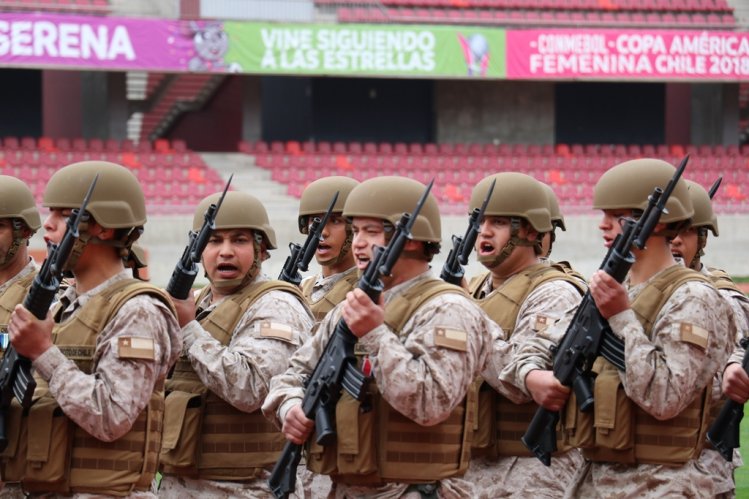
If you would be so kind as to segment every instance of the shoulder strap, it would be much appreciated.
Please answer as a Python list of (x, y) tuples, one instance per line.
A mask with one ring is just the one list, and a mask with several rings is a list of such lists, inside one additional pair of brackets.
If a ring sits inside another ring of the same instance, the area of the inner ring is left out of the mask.
[(467, 296), (465, 290), (457, 286), (450, 284), (438, 279), (429, 279), (413, 286), (404, 292), (392, 298), (385, 307), (385, 315), (384, 322), (394, 331), (399, 334), (405, 324), (412, 315), (424, 304), (434, 297), (446, 293), (454, 293)]

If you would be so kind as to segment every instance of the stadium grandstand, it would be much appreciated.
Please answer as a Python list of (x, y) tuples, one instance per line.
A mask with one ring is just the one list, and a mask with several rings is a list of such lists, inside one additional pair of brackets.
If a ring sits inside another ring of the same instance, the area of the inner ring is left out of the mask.
[[(602, 172), (618, 162), (635, 157), (657, 157), (675, 164), (690, 154), (686, 177), (708, 187), (718, 176), (724, 179), (714, 203), (720, 215), (721, 237), (710, 241), (710, 262), (739, 275), (749, 275), (749, 262), (740, 255), (749, 242), (749, 145), (749, 0), (170, 0), (0, 0), (0, 97), (5, 119), (0, 121), (0, 172), (24, 179), (39, 196), (53, 171), (71, 162), (98, 158), (130, 167), (143, 184), (149, 206), (149, 222), (142, 242), (149, 253), (150, 278), (163, 286), (186, 243), (194, 206), (207, 194), (220, 190), (230, 173), (236, 174), (232, 188), (250, 191), (266, 204), (280, 241), (266, 272), (277, 276), (289, 241), (298, 241), (296, 214), (299, 195), (310, 181), (326, 175), (347, 175), (360, 180), (382, 175), (409, 176), (426, 183), (433, 178), (444, 217), (443, 240), (464, 232), (470, 190), (483, 176), (500, 171), (521, 171), (549, 184), (559, 196), (569, 230), (559, 235), (553, 257), (570, 260), (589, 275), (603, 258), (591, 207), (592, 187)], [(45, 250), (39, 235), (32, 241), (39, 255)]]

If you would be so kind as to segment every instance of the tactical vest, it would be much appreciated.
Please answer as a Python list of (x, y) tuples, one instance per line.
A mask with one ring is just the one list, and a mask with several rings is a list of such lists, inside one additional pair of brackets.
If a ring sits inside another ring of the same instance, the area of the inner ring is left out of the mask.
[[(533, 456), (521, 442), (521, 438), (539, 406), (534, 402), (516, 404), (497, 392), (488, 383), (481, 383), (478, 396), (478, 423), (475, 429), (473, 455), (494, 458), (498, 456), (514, 456), (529, 457)], [(559, 280), (570, 283), (582, 296), (585, 291), (583, 283), (576, 277), (566, 272), (556, 264), (536, 264), (515, 275), (501, 287), (480, 300), (476, 298), (485, 280), (489, 276), (488, 272), (472, 280), (469, 291), (481, 308), (509, 335), (514, 331), (519, 310), (530, 294), (540, 286), (550, 281)], [(560, 432), (557, 446), (559, 453), (570, 449), (565, 445)], [(548, 325), (538, 324), (539, 332)]]
[[(23, 302), (38, 272), (34, 271), (24, 277), (11, 284), (0, 297), (0, 334), (7, 334), (7, 329), (11, 314), (14, 310), (15, 306)], [(0, 359), (4, 355), (4, 351), (0, 350)]]
[[(240, 411), (211, 391), (204, 385), (194, 370), (188, 357), (183, 354), (179, 359), (171, 376), (166, 383), (167, 391), (164, 436), (161, 459), (163, 473), (182, 475), (200, 479), (243, 481), (255, 479), (263, 469), (275, 463), (285, 441), (283, 435), (264, 417), (259, 409), (251, 413)], [(203, 328), (223, 345), (229, 345), (235, 327), (253, 303), (266, 293), (276, 290), (290, 293), (304, 303), (304, 299), (299, 289), (291, 284), (276, 280), (248, 285), (240, 292), (224, 300), (200, 322)], [(205, 288), (197, 299), (198, 304), (207, 292)]]
[[(336, 407), (337, 440), (335, 444), (324, 447), (317, 444), (315, 434), (308, 441), (308, 466), (313, 472), (330, 475), (334, 482), (375, 486), (389, 482), (410, 483), (431, 482), (464, 474), (470, 461), (470, 446), (474, 416), (475, 402), (470, 390), (465, 400), (457, 406), (445, 421), (433, 426), (422, 426), (410, 420), (391, 407), (380, 394), (375, 380), (369, 383), (365, 402), (361, 403), (344, 392)], [(418, 309), (432, 298), (443, 293), (465, 293), (460, 288), (435, 279), (430, 279), (417, 284), (391, 299), (385, 307), (385, 323), (401, 337), (404, 325)]]
[[(679, 466), (700, 455), (705, 441), (705, 433), (709, 425), (709, 413), (711, 402), (711, 383), (676, 417), (661, 421), (649, 414), (628, 398), (621, 383), (618, 370), (602, 357), (598, 357), (592, 369), (597, 374), (593, 387), (595, 402), (593, 411), (586, 413), (579, 412), (573, 391), (565, 410), (566, 427), (569, 444), (582, 448), (585, 458), (597, 462), (617, 462), (631, 465), (644, 464), (655, 464)], [(677, 289), (686, 282), (693, 281), (710, 282), (706, 277), (690, 269), (676, 265), (661, 273), (643, 289), (630, 305), (646, 333), (652, 341), (653, 327), (659, 312)]]
[(331, 290), (318, 300), (313, 302), (311, 298), (315, 282), (315, 278), (311, 278), (304, 282), (302, 286), (302, 292), (306, 301), (309, 305), (314, 317), (317, 322), (321, 321), (336, 305), (344, 300), (347, 293), (355, 288), (359, 280), (358, 272), (352, 272), (335, 283)]
[[(49, 391), (48, 385), (39, 375), (35, 374), (37, 384), (33, 404), (27, 414), (23, 414), (20, 406), (14, 399), (8, 419), (8, 445), (2, 455), (3, 482), (21, 482), (24, 491), (35, 493), (86, 493), (125, 496), (132, 492), (149, 490), (157, 468), (161, 441), (164, 404), (163, 382), (159, 382), (155, 387), (147, 406), (138, 416), (128, 433), (112, 442), (99, 441), (66, 417)], [(133, 279), (127, 279), (116, 282), (92, 298), (67, 320), (54, 326), (52, 336), (54, 344), (85, 373), (90, 374), (95, 370), (93, 358), (98, 336), (125, 302), (138, 295), (147, 294), (161, 300), (174, 312), (171, 302), (164, 292), (149, 284)], [(62, 311), (59, 304), (54, 314), (57, 319)]]

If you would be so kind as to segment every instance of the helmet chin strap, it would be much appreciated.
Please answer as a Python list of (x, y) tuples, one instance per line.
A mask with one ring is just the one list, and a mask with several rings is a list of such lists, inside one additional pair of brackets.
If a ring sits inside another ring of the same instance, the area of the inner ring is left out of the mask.
[(703, 227), (699, 227), (697, 230), (697, 251), (691, 262), (689, 264), (689, 268), (699, 271), (702, 266), (701, 261), (701, 257), (705, 255), (704, 248), (706, 247), (707, 237), (707, 228)]
[(511, 217), (510, 222), (511, 229), (509, 241), (505, 245), (497, 256), (479, 256), (477, 260), (490, 270), (498, 266), (509, 257), (516, 247), (525, 246), (535, 246), (540, 244), (540, 238), (537, 238), (537, 241), (532, 241), (518, 237), (519, 231), (521, 227), (521, 222), (519, 218), (515, 217)]
[(13, 228), (12, 233), (12, 242), (6, 253), (0, 260), (0, 269), (3, 269), (9, 266), (20, 248), (27, 240), (23, 237), (23, 225), (20, 221), (13, 219), (12, 224)]

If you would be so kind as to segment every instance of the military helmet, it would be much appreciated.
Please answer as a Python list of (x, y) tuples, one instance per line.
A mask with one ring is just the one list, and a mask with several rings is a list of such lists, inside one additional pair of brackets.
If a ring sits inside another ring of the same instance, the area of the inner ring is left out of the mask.
[[(268, 249), (276, 249), (276, 239), (275, 232), (270, 225), (267, 213), (261, 202), (254, 196), (248, 193), (236, 191), (228, 191), (217, 213), (215, 223), (216, 229), (230, 229), (245, 228), (257, 231), (263, 235), (267, 242)], [(220, 192), (208, 196), (202, 200), (196, 209), (193, 221), (193, 228), (196, 232), (202, 227), (205, 213), (211, 204), (217, 204), (222, 193)]]
[(545, 183), (541, 182), (541, 185), (545, 188), (548, 198), (550, 212), (552, 224), (555, 227), (561, 228), (564, 231), (566, 231), (564, 217), (561, 211), (557, 196), (556, 195), (551, 186)]
[(20, 180), (14, 177), (4, 175), (0, 175), (0, 218), (18, 218), (24, 221), (27, 226), (33, 231), (37, 231), (41, 226), (41, 221), (34, 197), (28, 186)]
[(715, 236), (719, 236), (717, 218), (713, 210), (711, 200), (707, 191), (699, 184), (690, 180), (686, 180), (694, 209), (691, 226), (694, 227), (705, 227), (711, 230)]
[[(594, 187), (593, 208), (603, 210), (631, 209), (644, 211), (648, 204), (648, 198), (656, 187), (664, 189), (673, 176), (675, 171), (674, 167), (665, 161), (648, 158), (625, 161), (613, 167), (604, 173)], [(660, 222), (667, 223), (688, 220), (693, 216), (694, 210), (686, 182), (680, 178), (668, 200), (666, 206), (667, 211), (661, 215)]]
[(43, 198), (43, 206), (50, 208), (79, 208), (94, 178), (98, 173), (98, 180), (86, 209), (98, 224), (106, 228), (126, 228), (143, 226), (146, 222), (145, 198), (141, 187), (136, 177), (126, 168), (117, 164), (103, 161), (85, 161), (66, 166), (54, 173), (47, 184)]
[(360, 183), (353, 178), (342, 176), (331, 176), (316, 180), (308, 185), (303, 192), (300, 201), (298, 219), (299, 231), (305, 235), (308, 230), (308, 224), (307, 217), (311, 215), (318, 214), (326, 212), (335, 193), (339, 194), (333, 209), (333, 213), (342, 213), (345, 202), (351, 190)]
[(547, 194), (542, 184), (532, 177), (525, 174), (514, 172), (504, 172), (491, 175), (483, 179), (474, 187), (469, 204), (470, 211), (481, 207), (486, 197), (492, 181), (496, 180), (495, 187), (484, 214), (486, 216), (496, 216), (519, 217), (528, 221), (535, 230), (542, 233), (551, 231), (553, 229)]
[[(344, 207), (343, 215), (348, 218), (361, 217), (384, 219), (395, 226), (405, 212), (412, 213), (423, 193), (426, 187), (418, 181), (406, 177), (384, 176), (366, 180), (354, 188), (350, 193)], [(412, 231), (413, 240), (439, 243), (441, 239), (441, 221), (438, 204), (434, 196), (430, 193), (413, 226)]]

